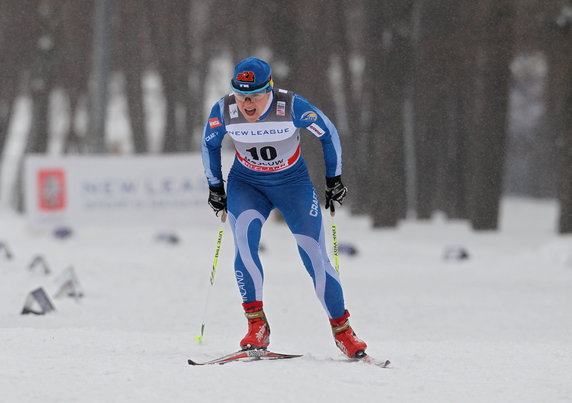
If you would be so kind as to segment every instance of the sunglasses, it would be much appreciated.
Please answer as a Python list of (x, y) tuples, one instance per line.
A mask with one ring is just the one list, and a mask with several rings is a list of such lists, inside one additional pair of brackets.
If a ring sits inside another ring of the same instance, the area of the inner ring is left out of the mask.
[(267, 92), (261, 92), (245, 94), (236, 92), (234, 92), (234, 95), (236, 99), (242, 102), (246, 101), (246, 99), (250, 99), (251, 102), (255, 102), (261, 99), (262, 99), (263, 96), (267, 94)]

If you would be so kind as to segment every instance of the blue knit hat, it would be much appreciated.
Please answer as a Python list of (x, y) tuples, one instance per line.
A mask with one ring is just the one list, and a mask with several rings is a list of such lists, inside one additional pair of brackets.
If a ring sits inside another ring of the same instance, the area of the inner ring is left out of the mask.
[(267, 92), (271, 90), (273, 84), (271, 76), (271, 68), (268, 63), (260, 59), (252, 57), (250, 57), (239, 62), (235, 67), (234, 74), (231, 83), (233, 91), (245, 94), (259, 92)]

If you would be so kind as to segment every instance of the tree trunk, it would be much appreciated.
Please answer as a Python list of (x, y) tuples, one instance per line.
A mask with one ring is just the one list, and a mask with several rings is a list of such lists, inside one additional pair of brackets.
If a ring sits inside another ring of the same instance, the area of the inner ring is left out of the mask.
[(88, 150), (92, 153), (106, 153), (106, 132), (109, 80), (111, 71), (112, 57), (111, 47), (112, 45), (112, 17), (115, 11), (113, 7), (114, 5), (113, 0), (95, 0), (94, 15), (94, 29), (93, 40), (92, 59), (89, 83), (89, 113), (88, 136), (86, 142)]
[(0, 156), (3, 155), (5, 145), (7, 140), (8, 130), (12, 115), (14, 103), (16, 98), (16, 92), (18, 80), (18, 75), (16, 69), (11, 69), (13, 70), (3, 72), (0, 70), (0, 142)]
[(87, 133), (76, 125), (76, 121), (81, 112), (80, 107), (81, 101), (87, 97), (91, 65), (91, 58), (93, 46), (94, 6), (94, 0), (80, 2), (63, 2), (62, 7), (63, 22), (61, 26), (61, 34), (62, 42), (60, 47), (61, 51), (58, 55), (59, 65), (57, 72), (57, 85), (62, 87), (66, 90), (69, 100), (69, 122), (64, 141), (64, 153), (84, 153), (88, 152)]
[(572, 45), (572, 20), (566, 16), (572, 6), (572, 2), (568, 1), (568, 10), (563, 1), (547, 2), (544, 8), (544, 12), (541, 16), (542, 26), (540, 27), (541, 45), (547, 60), (548, 70), (546, 74), (544, 94), (545, 110), (541, 135), (541, 139), (535, 140), (532, 160), (528, 184), (532, 188), (528, 193), (538, 197), (553, 196), (559, 186), (557, 177), (554, 173), (558, 159), (556, 156), (565, 154), (564, 150), (559, 149), (566, 135), (566, 105), (568, 93), (568, 82), (571, 72), (569, 68)]
[(30, 71), (37, 50), (37, 41), (39, 37), (40, 24), (38, 24), (38, 15), (37, 4), (30, 2), (22, 2), (14, 0), (0, 2), (0, 14), (4, 23), (0, 24), (0, 148), (0, 157), (3, 153), (8, 134), (8, 129), (12, 117), (13, 105), (18, 95), (21, 73)]
[(429, 1), (422, 0), (417, 3), (419, 18), (419, 26), (417, 30), (414, 72), (414, 125), (417, 197), (416, 203), (417, 215), (418, 219), (427, 219), (431, 217), (432, 213), (443, 205), (443, 180), (445, 176), (444, 164), (447, 139), (447, 112), (448, 80), (447, 74), (449, 59), (449, 50), (448, 46), (450, 21), (449, 2), (442, 0)]
[(57, 57), (57, 48), (58, 44), (56, 36), (56, 27), (61, 17), (54, 3), (50, 2), (43, 8), (39, 7), (36, 11), (38, 14), (38, 18), (37, 22), (39, 27), (35, 59), (31, 77), (31, 90), (32, 106), (31, 127), (26, 150), (29, 153), (46, 153), (48, 148), (50, 123), (49, 118), (49, 113), (50, 95), (54, 86), (54, 82)]
[(405, 217), (407, 206), (405, 191), (404, 128), (403, 108), (405, 101), (405, 86), (410, 57), (409, 35), (412, 2), (400, 1), (386, 2), (368, 14), (371, 21), (373, 40), (369, 47), (372, 64), (368, 81), (371, 88), (372, 98), (370, 102), (371, 116), (370, 136), (374, 138), (374, 158), (367, 161), (371, 166), (370, 170), (372, 174), (369, 179), (371, 185), (372, 203), (369, 205), (374, 227), (395, 227), (400, 219)]
[(366, 44), (364, 54), (365, 61), (359, 107), (359, 134), (354, 137), (352, 147), (353, 168), (356, 172), (357, 191), (352, 195), (352, 214), (371, 214), (374, 208), (375, 201), (372, 191), (373, 170), (371, 164), (375, 157), (374, 151), (375, 143), (376, 109), (376, 85), (379, 85), (379, 77), (377, 72), (380, 67), (379, 60), (381, 56), (378, 52), (382, 49), (382, 43), (383, 27), (378, 20), (383, 14), (382, 4), (378, 2), (365, 2), (363, 16), (364, 32), (363, 37)]
[(176, 99), (177, 101), (175, 118), (177, 123), (176, 127), (178, 143), (178, 152), (191, 152), (193, 131), (191, 129), (190, 118), (190, 114), (187, 107), (186, 107), (190, 92), (189, 83), (189, 71), (191, 56), (191, 44), (189, 40), (190, 34), (189, 20), (191, 3), (187, 0), (177, 0), (175, 13), (176, 18), (171, 19), (174, 25), (173, 36), (172, 40), (176, 43), (175, 50), (176, 70)]
[[(560, 209), (559, 224), (558, 229), (560, 234), (568, 234), (572, 233), (572, 52), (567, 52), (567, 59), (565, 63), (567, 73), (566, 75), (567, 79), (563, 81), (563, 86), (567, 94), (563, 110), (564, 120), (564, 129), (560, 137), (562, 146), (561, 153), (561, 165), (559, 179), (559, 189)], [(568, 18), (565, 22), (561, 24), (562, 34), (567, 44), (569, 50), (572, 46), (572, 18)], [(570, 7), (572, 10), (572, 3)]]
[(503, 167), (508, 117), (510, 66), (514, 38), (513, 31), (514, 10), (510, 0), (493, 0), (488, 4), (482, 4), (482, 10), (483, 36), (476, 54), (476, 63), (479, 68), (477, 79), (477, 87), (481, 90), (476, 94), (475, 117), (475, 130), (470, 133), (469, 164), (470, 168), (469, 177), (470, 188), (469, 195), (469, 211), (472, 227), (477, 230), (497, 230), (499, 208), (502, 191)]
[(562, 143), (562, 150), (559, 194), (560, 204), (559, 233), (564, 234), (572, 233), (572, 63), (570, 63), (569, 70), (568, 96), (565, 111), (566, 116), (565, 123), (565, 131)]
[(466, 120), (467, 96), (463, 92), (463, 83), (459, 80), (455, 80), (456, 85), (450, 88), (450, 93), (447, 100), (447, 131), (446, 135), (447, 141), (446, 145), (444, 167), (445, 175), (442, 192), (444, 199), (442, 207), (448, 218), (455, 219), (467, 219), (466, 190), (465, 180), (466, 172), (466, 133), (467, 135)]
[[(185, 60), (184, 49), (181, 45), (182, 41), (187, 41), (188, 35), (180, 31), (181, 19), (187, 20), (189, 14), (184, 11), (188, 9), (182, 6), (180, 1), (171, 1), (163, 3), (148, 0), (146, 3), (147, 19), (150, 29), (150, 35), (156, 57), (158, 69), (161, 77), (166, 104), (165, 127), (163, 141), (163, 151), (169, 153), (177, 152), (182, 150), (183, 136), (188, 136), (190, 133), (183, 133), (187, 125), (179, 124), (178, 119), (181, 115), (185, 119), (185, 114), (178, 114), (178, 103), (181, 98), (181, 89), (188, 85), (187, 74), (182, 74), (181, 58)], [(188, 66), (184, 66), (185, 71)]]
[(147, 133), (145, 122), (145, 113), (143, 101), (143, 96), (142, 81), (145, 67), (143, 58), (142, 33), (144, 27), (142, 11), (136, 0), (124, 0), (119, 3), (120, 24), (117, 44), (121, 50), (120, 55), (122, 68), (125, 76), (126, 93), (130, 124), (132, 134), (135, 153), (140, 154), (148, 152)]
[(359, 158), (355, 158), (360, 151), (357, 146), (359, 138), (363, 132), (359, 116), (361, 100), (361, 94), (352, 73), (351, 66), (352, 59), (358, 54), (352, 47), (350, 32), (354, 27), (349, 19), (347, 7), (348, 5), (353, 9), (358, 5), (354, 3), (348, 4), (348, 0), (335, 0), (334, 13), (336, 27), (335, 34), (335, 50), (338, 57), (341, 73), (342, 84), (337, 89), (335, 96), (341, 95), (338, 108), (343, 109), (345, 116), (337, 118), (339, 132), (344, 146), (343, 153), (343, 170), (344, 184), (348, 187), (350, 196), (348, 203), (353, 213), (359, 202), (359, 195), (364, 193), (366, 189), (359, 189)]

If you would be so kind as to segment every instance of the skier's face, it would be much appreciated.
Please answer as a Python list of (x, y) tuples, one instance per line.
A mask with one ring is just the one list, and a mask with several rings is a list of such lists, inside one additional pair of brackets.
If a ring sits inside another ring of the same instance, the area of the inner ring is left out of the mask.
[(245, 118), (249, 122), (253, 122), (257, 121), (262, 114), (270, 96), (270, 91), (265, 93), (243, 94), (235, 93), (235, 98), (239, 109)]

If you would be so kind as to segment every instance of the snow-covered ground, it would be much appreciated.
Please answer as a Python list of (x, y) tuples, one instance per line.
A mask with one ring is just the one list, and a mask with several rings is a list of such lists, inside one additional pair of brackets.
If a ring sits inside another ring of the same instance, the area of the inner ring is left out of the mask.
[[(572, 238), (555, 235), (556, 203), (514, 199), (504, 201), (500, 233), (474, 233), (465, 222), (447, 222), (438, 216), (430, 222), (407, 221), (395, 230), (372, 230), (367, 219), (347, 216), (342, 209), (337, 218), (339, 243), (355, 245), (358, 256), (340, 255), (340, 267), (352, 324), (359, 336), (368, 342), (370, 355), (393, 361), (389, 370), (345, 361), (333, 343), (330, 328), (285, 225), (269, 220), (263, 232), (263, 261), (266, 271), (265, 305), (272, 329), (272, 350), (305, 355), (300, 359), (268, 362), (234, 363), (222, 366), (188, 367), (186, 359), (206, 360), (235, 350), (246, 326), (231, 268), (234, 247), (229, 227), (225, 231), (215, 284), (211, 291), (204, 344), (197, 344), (218, 228), (216, 219), (211, 226), (176, 230), (181, 242), (176, 246), (156, 241), (159, 228), (131, 228), (95, 227), (75, 228), (71, 239), (55, 239), (50, 232), (29, 232), (22, 218), (0, 210), (0, 242), (6, 242), (15, 257), (10, 260), (0, 251), (0, 401), (5, 402), (472, 402), (572, 402)], [(28, 292), (42, 286), (51, 297), (57, 291), (56, 276), (72, 265), (86, 296), (78, 302), (72, 298), (52, 299), (57, 310), (42, 316), (20, 314)], [(447, 247), (464, 246), (471, 256), (467, 261), (447, 261), (442, 258)], [(53, 272), (46, 276), (39, 267), (29, 270), (28, 265), (40, 254)]]

